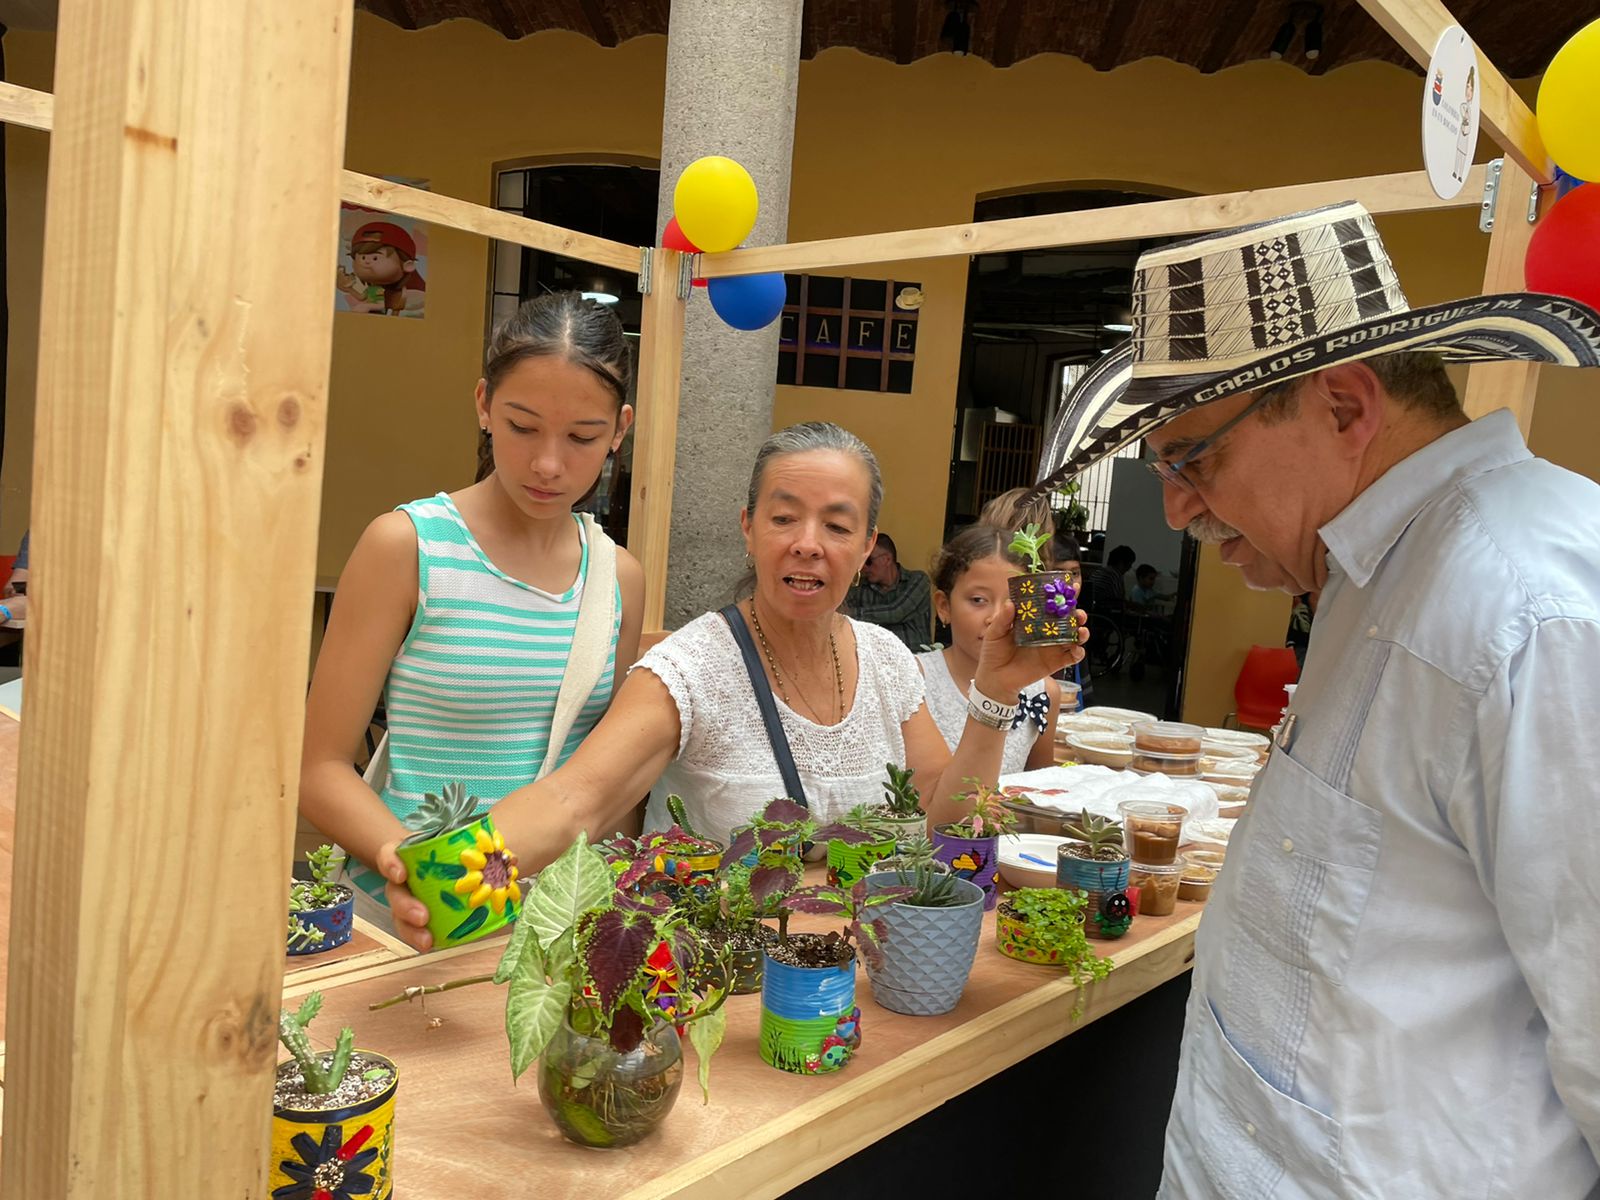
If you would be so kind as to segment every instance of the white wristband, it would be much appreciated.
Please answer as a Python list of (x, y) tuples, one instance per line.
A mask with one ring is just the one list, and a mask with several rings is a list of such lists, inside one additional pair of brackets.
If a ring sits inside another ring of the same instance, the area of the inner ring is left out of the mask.
[(971, 719), (991, 728), (1002, 730), (1010, 727), (1019, 709), (1019, 704), (1006, 704), (988, 697), (976, 688), (975, 682), (970, 682), (968, 689), (968, 712)]

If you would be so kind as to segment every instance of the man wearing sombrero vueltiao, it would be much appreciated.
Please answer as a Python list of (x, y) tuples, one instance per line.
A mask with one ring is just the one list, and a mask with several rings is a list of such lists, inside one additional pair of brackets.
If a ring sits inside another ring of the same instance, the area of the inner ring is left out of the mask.
[(1132, 342), (1082, 381), (1061, 418), (1052, 484), (1141, 436), (1154, 456), (1170, 525), (1221, 545), (1223, 557), (1295, 592), (1321, 592), (1301, 682), (1200, 926), (1182, 1060), (1166, 1146), (1162, 1200), (1359, 1197), (1386, 1200), (1580, 1200), (1600, 1193), (1600, 485), (1531, 456), (1508, 411), (1468, 423), (1441, 362), (1522, 359), (1589, 368), (1600, 362), (1600, 315), (1568, 299), (1517, 294), (1409, 309), (1368, 213), (1349, 203), (1146, 253), (1136, 266)]

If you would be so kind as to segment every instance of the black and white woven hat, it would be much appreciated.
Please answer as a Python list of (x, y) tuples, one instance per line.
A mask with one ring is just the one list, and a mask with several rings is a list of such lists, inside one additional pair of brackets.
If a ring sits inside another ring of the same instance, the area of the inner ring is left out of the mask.
[(1057, 417), (1041, 462), (1038, 487), (1055, 486), (1195, 406), (1287, 381), (1344, 362), (1401, 351), (1431, 351), (1450, 361), (1524, 360), (1571, 366), (1600, 366), (1600, 315), (1584, 304), (1561, 297), (1523, 293), (1482, 296), (1416, 309), (1409, 307), (1370, 214), (1353, 201), (1208, 235), (1146, 253), (1136, 263), (1132, 293), (1132, 333), (1128, 344), (1107, 356), (1080, 380)]

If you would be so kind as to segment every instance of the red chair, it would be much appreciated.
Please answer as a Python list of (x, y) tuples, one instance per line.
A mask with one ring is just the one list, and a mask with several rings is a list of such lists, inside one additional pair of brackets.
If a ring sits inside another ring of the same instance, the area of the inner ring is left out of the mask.
[(1266, 731), (1276, 724), (1287, 701), (1283, 686), (1297, 682), (1299, 669), (1294, 651), (1288, 648), (1253, 645), (1250, 649), (1236, 681), (1234, 690), (1236, 709), (1230, 716), (1238, 726)]
[(9, 580), (14, 570), (17, 555), (0, 555), (0, 588), (4, 587)]

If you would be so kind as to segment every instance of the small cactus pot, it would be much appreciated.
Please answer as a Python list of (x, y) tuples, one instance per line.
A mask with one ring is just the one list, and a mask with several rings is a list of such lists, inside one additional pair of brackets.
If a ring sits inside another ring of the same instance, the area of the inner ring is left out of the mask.
[(408, 890), (426, 905), (435, 948), (465, 944), (496, 931), (515, 920), (521, 901), (514, 855), (507, 851), (490, 817), (484, 814), (457, 828), (424, 840), (401, 842), (396, 851), (406, 869)]
[(320, 931), (323, 935), (319, 943), (310, 944), (301, 939), (298, 944), (292, 939), (286, 951), (291, 956), (312, 955), (330, 950), (349, 942), (353, 929), (354, 893), (350, 887), (343, 885), (331, 885), (339, 898), (333, 905), (303, 910), (290, 914), (302, 929)]
[[(307, 1096), (298, 1090), (299, 1068), (293, 1059), (279, 1065), (272, 1124), (272, 1151), (267, 1192), (275, 1196), (360, 1196), (367, 1200), (389, 1200), (393, 1195), (393, 1125), (399, 1071), (391, 1059), (370, 1051), (354, 1052), (345, 1085), (328, 1097)], [(324, 1102), (347, 1092), (352, 1078), (361, 1083), (367, 1075), (379, 1076), (354, 1099), (333, 1107), (320, 1107)]]
[(1015, 644), (1033, 646), (1077, 644), (1078, 632), (1074, 610), (1077, 594), (1066, 573), (1058, 571), (1041, 571), (1011, 577), (1009, 581), (1010, 596), (1016, 611), (1013, 633)]
[(927, 824), (926, 814), (919, 813), (903, 816), (887, 814), (872, 817), (870, 823), (872, 827), (886, 836), (893, 839), (897, 848), (919, 835), (925, 835)]
[(1119, 851), (1123, 857), (1113, 860), (1082, 858), (1068, 852), (1071, 847), (1083, 848), (1083, 843), (1065, 842), (1058, 850), (1056, 881), (1058, 887), (1080, 889), (1087, 892), (1121, 892), (1127, 887), (1131, 862), (1124, 851)]
[(877, 862), (895, 853), (897, 841), (891, 836), (875, 842), (849, 843), (830, 838), (827, 847), (827, 879), (830, 884), (848, 889), (868, 874)]
[(949, 866), (954, 874), (979, 886), (985, 893), (984, 910), (988, 911), (995, 907), (997, 895), (995, 878), (998, 865), (998, 836), (970, 838), (946, 832), (947, 826), (934, 829), (932, 843), (936, 860)]
[[(975, 883), (957, 879), (954, 885), (962, 903), (944, 907), (919, 907), (899, 902), (875, 909), (886, 926), (888, 935), (881, 948), (882, 966), (866, 966), (875, 1001), (888, 1010), (910, 1015), (938, 1015), (952, 1010), (959, 1002), (971, 969), (981, 935), (984, 893)], [(866, 879), (869, 894), (897, 884), (897, 875), (877, 872)]]

